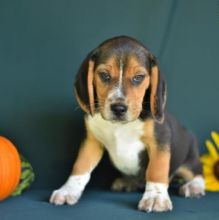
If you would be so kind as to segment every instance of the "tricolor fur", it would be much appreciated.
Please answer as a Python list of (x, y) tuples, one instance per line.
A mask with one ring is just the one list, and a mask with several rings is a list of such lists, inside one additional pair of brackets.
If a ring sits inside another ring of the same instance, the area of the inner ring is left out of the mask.
[(86, 119), (88, 126), (91, 131), (100, 142), (104, 144), (105, 148), (108, 152), (111, 159), (116, 168), (126, 175), (136, 175), (139, 173), (140, 169), (139, 157), (141, 152), (145, 151), (145, 147), (143, 143), (140, 138), (143, 134), (143, 130), (144, 124), (142, 121), (138, 120), (128, 123), (124, 124), (118, 123), (113, 123), (109, 121), (103, 119), (100, 114), (95, 114), (93, 117), (89, 115)]
[(75, 86), (76, 97), (79, 104), (85, 113), (85, 122), (87, 133), (86, 137), (81, 146), (70, 177), (66, 183), (59, 189), (53, 192), (50, 202), (58, 205), (66, 203), (75, 204), (79, 199), (90, 177), (92, 171), (100, 161), (105, 150), (107, 151), (114, 165), (123, 174), (123, 178), (117, 179), (111, 187), (115, 190), (135, 190), (145, 185), (145, 191), (138, 207), (140, 210), (148, 212), (153, 211), (158, 212), (172, 210), (172, 203), (168, 194), (169, 182), (176, 174), (184, 178), (187, 183), (180, 187), (180, 194), (186, 197), (199, 197), (204, 195), (204, 183), (202, 175), (202, 169), (199, 159), (198, 145), (196, 138), (176, 121), (174, 117), (167, 113), (165, 109), (167, 93), (167, 87), (163, 76), (159, 68), (157, 60), (145, 46), (131, 37), (121, 36), (107, 40), (89, 53), (81, 65), (76, 77)]

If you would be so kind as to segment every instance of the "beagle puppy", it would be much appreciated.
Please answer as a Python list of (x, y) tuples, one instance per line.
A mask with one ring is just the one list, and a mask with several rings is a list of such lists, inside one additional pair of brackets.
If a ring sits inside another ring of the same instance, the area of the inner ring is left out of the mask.
[(50, 202), (57, 205), (61, 205), (65, 203), (72, 205), (78, 202), (90, 178), (91, 173), (102, 158), (104, 150), (108, 152), (114, 166), (122, 173), (122, 177), (115, 180), (111, 189), (118, 191), (124, 190), (132, 191), (143, 187), (145, 190), (137, 209), (148, 212), (160, 212), (172, 210), (173, 206), (168, 193), (169, 182), (176, 175), (185, 179), (185, 183), (179, 189), (179, 193), (186, 197), (199, 197), (205, 194), (205, 187), (201, 165), (199, 161), (199, 152), (196, 138), (182, 126), (165, 110), (167, 91), (165, 80), (161, 73), (156, 59), (146, 47), (135, 39), (125, 36), (120, 36), (105, 41), (87, 55), (76, 76), (75, 87), (76, 98), (80, 106), (85, 113), (86, 138), (82, 143), (71, 174), (66, 183), (60, 188), (52, 193)]

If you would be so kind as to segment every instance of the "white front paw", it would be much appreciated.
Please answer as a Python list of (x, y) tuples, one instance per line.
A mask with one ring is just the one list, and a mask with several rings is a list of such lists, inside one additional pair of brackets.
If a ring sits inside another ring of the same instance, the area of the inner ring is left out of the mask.
[(167, 192), (168, 187), (166, 184), (158, 183), (148, 182), (146, 186), (146, 189), (144, 194), (138, 205), (138, 209), (142, 211), (150, 212), (154, 211), (155, 212), (161, 212), (168, 211), (172, 210), (172, 203), (168, 194), (168, 190)]
[(80, 175), (76, 175), (70, 176), (66, 183), (59, 189), (54, 191), (53, 192), (51, 196), (49, 201), (54, 204), (57, 205), (62, 205), (66, 203), (66, 204), (73, 205), (76, 203), (77, 203), (81, 196), (84, 189), (90, 178), (90, 173), (86, 173), (88, 174)]
[(53, 192), (50, 198), (50, 203), (52, 203), (56, 205), (62, 205), (66, 203), (66, 204), (73, 205), (78, 202), (78, 201), (81, 196), (82, 192), (74, 192), (76, 191), (72, 188), (68, 186), (64, 186), (59, 189), (54, 191)]

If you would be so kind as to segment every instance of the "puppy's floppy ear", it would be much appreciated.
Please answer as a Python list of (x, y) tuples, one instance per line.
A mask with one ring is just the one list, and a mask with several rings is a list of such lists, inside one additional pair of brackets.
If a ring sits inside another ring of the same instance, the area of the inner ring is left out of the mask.
[(82, 109), (83, 110), (87, 113), (93, 115), (95, 110), (94, 94), (94, 92), (95, 94), (93, 81), (94, 77), (94, 51), (91, 51), (82, 63), (76, 76), (75, 87), (76, 97), (79, 104)]
[(150, 84), (150, 93), (149, 97), (150, 101), (150, 109), (152, 117), (157, 121), (157, 122), (162, 123), (164, 119), (164, 112), (166, 101), (166, 84), (164, 78), (159, 69), (156, 58), (152, 55), (150, 55), (150, 69), (151, 73)]

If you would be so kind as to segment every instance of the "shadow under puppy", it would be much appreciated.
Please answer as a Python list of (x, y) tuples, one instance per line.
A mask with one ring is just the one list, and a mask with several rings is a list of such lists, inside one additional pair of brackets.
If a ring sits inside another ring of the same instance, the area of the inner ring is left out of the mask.
[(202, 175), (202, 169), (199, 159), (198, 145), (195, 137), (183, 127), (169, 114), (165, 111), (166, 97), (166, 84), (158, 66), (156, 58), (150, 53), (146, 47), (133, 38), (123, 36), (119, 36), (106, 41), (90, 52), (82, 64), (77, 75), (75, 85), (76, 96), (79, 104), (85, 112), (86, 137), (81, 146), (71, 174), (66, 183), (59, 189), (54, 191), (49, 202), (59, 205), (66, 203), (72, 205), (77, 202), (90, 178), (91, 173), (101, 159), (105, 150), (109, 153), (111, 159), (116, 168), (123, 173), (124, 177), (115, 180), (112, 187), (115, 191), (124, 190), (131, 191), (145, 186), (145, 191), (138, 205), (139, 210), (149, 212), (153, 211), (158, 212), (172, 210), (172, 203), (168, 194), (168, 186), (171, 179), (174, 175), (181, 175), (187, 182), (179, 188), (180, 194), (186, 197), (199, 197), (204, 195), (205, 184)]

